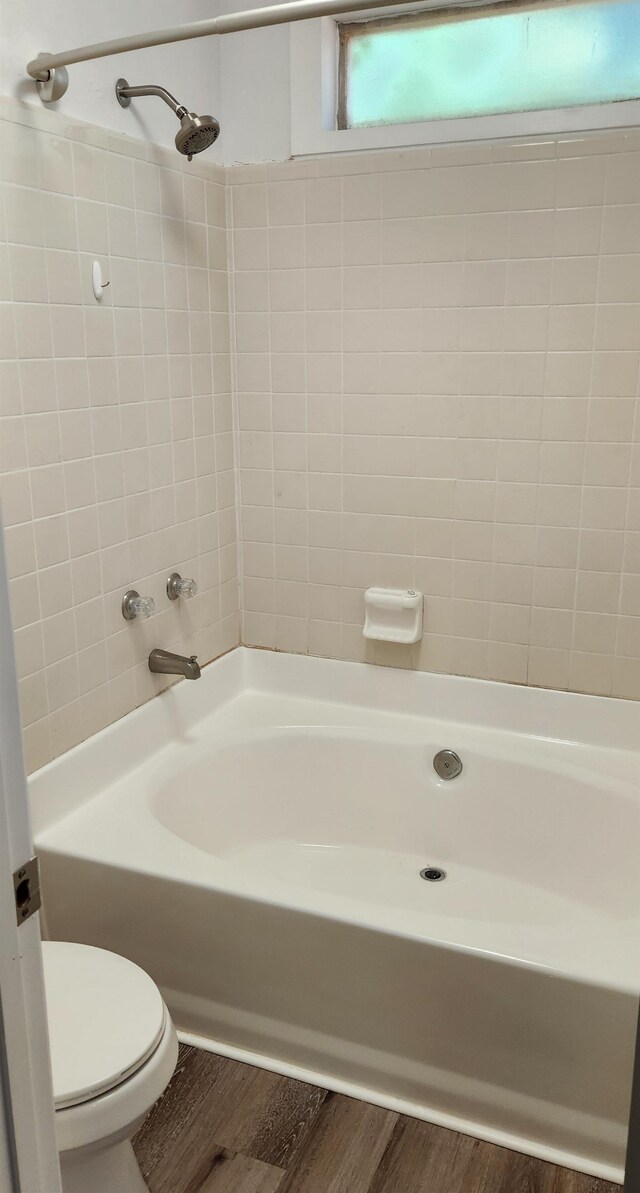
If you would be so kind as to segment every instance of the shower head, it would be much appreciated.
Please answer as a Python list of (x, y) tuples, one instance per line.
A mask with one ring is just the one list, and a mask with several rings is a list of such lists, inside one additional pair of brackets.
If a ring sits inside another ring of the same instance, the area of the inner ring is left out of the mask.
[(199, 117), (194, 112), (186, 112), (180, 116), (182, 126), (176, 135), (175, 140), (176, 147), (180, 153), (188, 155), (188, 161), (195, 154), (206, 149), (216, 141), (220, 132), (219, 122), (213, 117), (209, 115)]
[(220, 132), (220, 126), (217, 120), (209, 115), (199, 116), (189, 111), (182, 105), (163, 87), (154, 85), (147, 85), (132, 87), (122, 78), (116, 82), (115, 90), (118, 103), (126, 109), (130, 104), (132, 97), (158, 96), (170, 107), (181, 122), (181, 127), (175, 138), (176, 149), (187, 157), (190, 162), (193, 155), (206, 149), (215, 142)]

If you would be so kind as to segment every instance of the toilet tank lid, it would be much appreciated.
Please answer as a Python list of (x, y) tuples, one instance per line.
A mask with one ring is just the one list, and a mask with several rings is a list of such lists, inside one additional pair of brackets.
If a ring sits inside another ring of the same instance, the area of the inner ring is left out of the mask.
[(159, 1045), (166, 1024), (167, 1012), (159, 990), (153, 981), (141, 968), (122, 956), (89, 945), (43, 940), (43, 957), (55, 1104), (58, 1109), (82, 1103), (119, 1085), (142, 1066)]

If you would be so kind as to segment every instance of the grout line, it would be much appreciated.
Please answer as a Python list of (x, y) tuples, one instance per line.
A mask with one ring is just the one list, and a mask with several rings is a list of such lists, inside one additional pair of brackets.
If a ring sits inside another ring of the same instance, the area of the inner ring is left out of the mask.
[(227, 259), (229, 340), (230, 344), (230, 366), (232, 401), (232, 428), (234, 463), (234, 479), (237, 576), (238, 606), (240, 643), (244, 644), (245, 639), (244, 626), (244, 551), (243, 508), (240, 475), (240, 419), (237, 363), (238, 359), (236, 313), (235, 225), (234, 214), (234, 186), (230, 183), (225, 183), (225, 208), (226, 224), (225, 235)]

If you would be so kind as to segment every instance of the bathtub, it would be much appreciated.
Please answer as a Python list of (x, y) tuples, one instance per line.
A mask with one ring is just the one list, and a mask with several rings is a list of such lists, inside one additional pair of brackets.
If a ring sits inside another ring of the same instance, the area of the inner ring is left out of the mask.
[[(239, 649), (205, 669), (199, 683), (182, 683), (32, 776), (30, 791), (50, 935), (114, 949), (142, 965), (160, 985), (183, 1040), (614, 1181), (622, 1180), (640, 970), (640, 708), (638, 704), (354, 664)], [(457, 751), (464, 765), (457, 779), (439, 779), (432, 760), (443, 747)], [(446, 871), (438, 883), (420, 877), (428, 866)]]

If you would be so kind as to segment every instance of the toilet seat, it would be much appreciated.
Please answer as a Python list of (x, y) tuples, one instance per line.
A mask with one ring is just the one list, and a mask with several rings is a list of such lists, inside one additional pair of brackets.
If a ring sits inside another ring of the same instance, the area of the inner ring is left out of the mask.
[(43, 957), (55, 1104), (56, 1110), (78, 1106), (114, 1089), (141, 1069), (158, 1048), (166, 1031), (168, 1017), (162, 996), (151, 978), (135, 964), (121, 956), (89, 945), (43, 940)]

